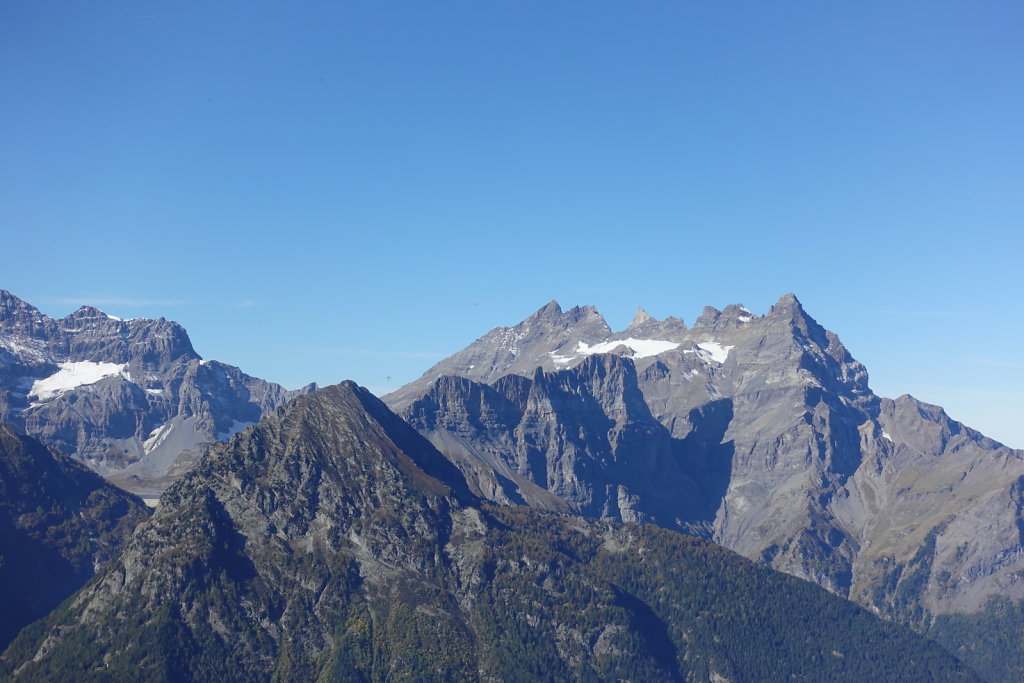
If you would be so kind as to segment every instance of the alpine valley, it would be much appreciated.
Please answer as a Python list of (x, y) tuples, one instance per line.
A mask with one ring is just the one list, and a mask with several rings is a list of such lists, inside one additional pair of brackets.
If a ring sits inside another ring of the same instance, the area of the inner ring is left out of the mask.
[[(907, 395), (891, 400), (873, 395), (865, 368), (789, 294), (761, 317), (738, 305), (705, 311), (689, 328), (681, 319), (655, 320), (641, 310), (627, 329), (614, 333), (592, 306), (564, 311), (553, 301), (516, 326), (497, 328), (382, 400), (351, 382), (290, 392), (224, 364), (200, 360), (182, 327), (162, 319), (121, 321), (88, 307), (56, 321), (4, 291), (0, 297), (0, 427), (0, 604), (18, 606), (20, 617), (3, 616), (9, 646), (0, 657), (0, 677), (16, 680), (395, 680), (864, 681), (1024, 680), (1024, 453), (999, 444)], [(80, 464), (137, 493), (164, 495), (150, 516), (137, 498), (105, 483)]]

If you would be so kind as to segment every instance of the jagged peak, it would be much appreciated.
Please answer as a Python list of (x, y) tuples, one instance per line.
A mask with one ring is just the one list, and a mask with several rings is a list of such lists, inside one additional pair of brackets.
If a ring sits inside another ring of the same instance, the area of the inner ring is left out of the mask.
[(557, 300), (552, 300), (523, 321), (520, 325), (526, 325), (541, 321), (559, 322), (567, 320), (575, 322), (590, 317), (595, 316), (600, 317), (600, 314), (595, 306), (588, 305), (584, 306), (575, 306), (567, 310), (563, 310)]
[(527, 320), (546, 319), (553, 319), (562, 317), (563, 312), (561, 307), (557, 300), (552, 299), (533, 314), (527, 318)]
[(595, 306), (589, 305), (584, 306), (575, 306), (564, 314), (564, 317), (568, 317), (575, 321), (577, 321), (592, 317), (602, 317)]
[(21, 307), (26, 306), (30, 307), (32, 306), (6, 289), (0, 289), (0, 307)]
[(806, 312), (796, 295), (792, 293), (786, 293), (780, 297), (776, 303), (770, 309), (768, 315), (773, 316), (787, 315), (791, 317), (794, 315), (806, 315)]
[(641, 326), (648, 323), (657, 322), (657, 319), (652, 316), (642, 307), (637, 307), (635, 315), (630, 325), (625, 329), (629, 329)]
[(740, 318), (749, 316), (753, 318), (753, 313), (742, 304), (738, 303), (727, 305), (722, 311), (721, 316), (731, 318), (735, 317)]
[(114, 320), (118, 319), (91, 305), (83, 305), (62, 320), (74, 320), (76, 321), (86, 319), (98, 318)]
[[(403, 481), (389, 484), (439, 496), (451, 496), (463, 501), (474, 499), (461, 473), (407, 423), (392, 412), (369, 391), (350, 379), (297, 397), (236, 436), (229, 443), (216, 446), (191, 473), (167, 490), (171, 498), (177, 499), (184, 491), (243, 466), (240, 461), (249, 460), (249, 465), (265, 469), (282, 459), (310, 462), (313, 467), (327, 466), (345, 471), (379, 469), (374, 458), (382, 458), (401, 474)], [(344, 481), (338, 485), (359, 487), (364, 484), (359, 481)]]
[(722, 312), (711, 306), (705, 306), (701, 315), (697, 319), (694, 324), (694, 327), (707, 327), (714, 326)]
[(32, 305), (21, 299), (7, 290), (0, 290), (0, 313), (7, 312), (30, 312), (39, 314), (39, 310)]
[(794, 292), (788, 292), (782, 295), (781, 295), (777, 303), (780, 304), (786, 303), (790, 303), (800, 305), (799, 299), (797, 297)]

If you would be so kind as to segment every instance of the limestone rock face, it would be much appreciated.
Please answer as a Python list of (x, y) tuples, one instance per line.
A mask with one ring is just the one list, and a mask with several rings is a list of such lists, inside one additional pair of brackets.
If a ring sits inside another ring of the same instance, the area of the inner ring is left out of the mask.
[(119, 320), (86, 305), (63, 319), (53, 320), (8, 292), (0, 290), (0, 417), (18, 429), (81, 461), (126, 489), (153, 496), (186, 471), (210, 445), (257, 421), (262, 415), (312, 387), (293, 392), (241, 372), (238, 368), (214, 361), (204, 361), (194, 350), (186, 332), (179, 324), (162, 319)]
[[(765, 680), (864, 680), (873, 676), (894, 680), (973, 681), (973, 674), (934, 644), (805, 582), (762, 568), (714, 544), (649, 526), (622, 525), (516, 507), (483, 506), (456, 467), (367, 391), (348, 382), (303, 396), (209, 451), (195, 468), (167, 490), (152, 518), (138, 527), (125, 551), (86, 587), (43, 622), (24, 632), (0, 658), (0, 676), (29, 680), (73, 680), (87, 675), (119, 680), (655, 680), (678, 681)], [(460, 418), (483, 426), (514, 415), (508, 404), (468, 387)], [(579, 376), (593, 387), (629, 381), (628, 365), (608, 366), (595, 360), (591, 373)], [(629, 399), (601, 407), (615, 416), (633, 409)], [(543, 401), (526, 399), (524, 414)], [(434, 393), (439, 401), (457, 382)], [(569, 382), (558, 376), (537, 381)]]
[[(466, 472), (471, 483), (494, 477), (507, 485), (474, 490), (492, 500), (558, 507), (520, 483), (522, 479), (553, 494), (573, 510), (589, 516), (644, 521), (696, 533), (779, 570), (805, 578), (873, 609), (924, 627), (935, 614), (975, 612), (995, 595), (1015, 602), (1024, 599), (1023, 505), (1024, 452), (1010, 449), (954, 421), (940, 409), (906, 396), (894, 400), (879, 398), (869, 388), (867, 371), (831, 332), (819, 325), (790, 293), (761, 317), (738, 305), (706, 310), (689, 329), (678, 318), (659, 322), (641, 311), (627, 330), (595, 336), (603, 327), (591, 312), (579, 334), (563, 323), (546, 343), (534, 323), (494, 331), (385, 399)], [(508, 406), (488, 421), (472, 422), (457, 417), (466, 391), (475, 396), (508, 394)], [(512, 363), (501, 330), (519, 330), (534, 329), (528, 358), (521, 345)], [(475, 371), (466, 374), (459, 362), (471, 349)], [(448, 388), (443, 404), (430, 399), (443, 386)], [(541, 319), (551, 304), (529, 320)]]

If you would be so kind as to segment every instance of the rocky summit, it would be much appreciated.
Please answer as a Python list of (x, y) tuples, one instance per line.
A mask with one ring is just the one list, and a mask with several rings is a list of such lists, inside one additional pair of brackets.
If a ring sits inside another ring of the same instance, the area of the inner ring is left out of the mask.
[(155, 495), (190, 468), (209, 446), (256, 422), (262, 414), (312, 387), (290, 392), (275, 384), (246, 375), (236, 367), (200, 358), (183, 327), (166, 319), (118, 319), (86, 305), (63, 319), (53, 319), (6, 291), (0, 291), (0, 419), (87, 465), (124, 488), (145, 495)]
[(662, 529), (484, 503), (472, 493), (459, 469), (365, 389), (347, 383), (302, 396), (210, 451), (193, 470), (167, 490), (153, 516), (138, 527), (123, 553), (50, 616), (26, 629), (0, 659), (0, 675), (19, 680), (445, 681), (606, 680), (712, 681), (831, 680), (973, 681), (976, 676), (934, 643), (806, 582), (759, 566), (709, 542)]
[(878, 398), (869, 387), (867, 372), (835, 335), (818, 324), (792, 294), (784, 296), (763, 316), (736, 304), (721, 310), (707, 307), (691, 327), (675, 317), (659, 322), (641, 309), (629, 328), (614, 334), (592, 306), (563, 312), (554, 301), (514, 327), (497, 328), (384, 399), (460, 468), (475, 494), (498, 502), (524, 504), (600, 518), (653, 523), (704, 537), (771, 567), (812, 581), (879, 613), (941, 636), (943, 643), (999, 680), (1018, 680), (1024, 673), (1024, 647), (984, 634), (987, 613), (1003, 617), (1024, 599), (1024, 521), (1021, 514), (1024, 452), (1010, 449), (949, 418), (942, 409), (909, 397)]

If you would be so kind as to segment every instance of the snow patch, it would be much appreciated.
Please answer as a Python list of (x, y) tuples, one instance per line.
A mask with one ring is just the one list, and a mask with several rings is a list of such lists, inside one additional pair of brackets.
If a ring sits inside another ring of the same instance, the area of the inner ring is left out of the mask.
[(725, 362), (728, 357), (730, 351), (734, 346), (724, 346), (716, 342), (703, 342), (696, 344), (698, 350), (688, 350), (683, 353), (694, 353), (700, 358), (706, 360), (710, 360), (720, 364)]
[(548, 354), (556, 365), (566, 365), (572, 362), (576, 357), (570, 356), (559, 356), (554, 352), (550, 352)]
[(111, 363), (86, 361), (60, 363), (58, 372), (43, 379), (35, 380), (27, 396), (43, 401), (50, 399), (81, 386), (91, 385), (105, 378), (120, 375), (130, 380), (127, 370), (128, 365)]
[(145, 389), (146, 393), (153, 395), (162, 395), (163, 393), (163, 389)]
[(891, 437), (887, 432), (883, 430), (882, 433), (882, 438), (894, 443), (893, 439)]
[(581, 341), (577, 348), (577, 353), (588, 355), (598, 353), (607, 353), (624, 344), (634, 352), (633, 358), (638, 359), (657, 355), (678, 348), (680, 343), (661, 340), (626, 338), (628, 339), (600, 343), (590, 346)]
[(143, 449), (146, 454), (150, 453), (160, 446), (167, 438), (170, 434), (173, 428), (172, 423), (166, 423), (158, 426), (151, 431), (149, 436), (143, 443)]
[(621, 346), (625, 346), (633, 352), (630, 357), (634, 360), (657, 355), (678, 348), (681, 343), (662, 340), (629, 338), (625, 339), (600, 342), (593, 345), (580, 341), (572, 355), (566, 356), (561, 356), (554, 352), (549, 352), (549, 356), (556, 365), (565, 365), (579, 358), (595, 354), (610, 353)]

